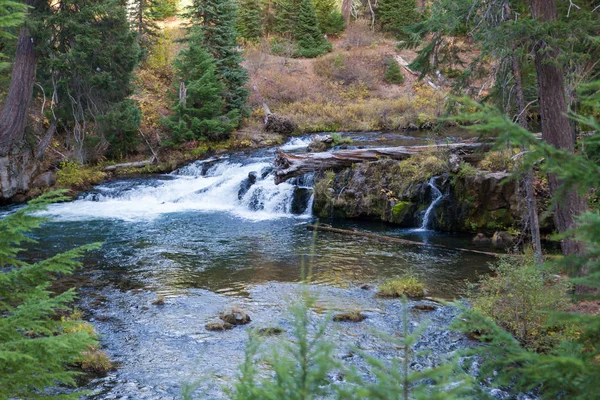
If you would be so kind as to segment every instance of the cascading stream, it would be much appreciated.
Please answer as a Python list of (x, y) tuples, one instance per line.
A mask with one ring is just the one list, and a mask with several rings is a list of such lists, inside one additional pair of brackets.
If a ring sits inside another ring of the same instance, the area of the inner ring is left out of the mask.
[(419, 230), (423, 231), (428, 230), (430, 223), (431, 214), (434, 209), (439, 203), (442, 200), (443, 196), (442, 192), (439, 190), (435, 184), (437, 177), (433, 177), (429, 179), (428, 185), (431, 189), (432, 193), (432, 201), (429, 206), (425, 212), (423, 219), (422, 224)]

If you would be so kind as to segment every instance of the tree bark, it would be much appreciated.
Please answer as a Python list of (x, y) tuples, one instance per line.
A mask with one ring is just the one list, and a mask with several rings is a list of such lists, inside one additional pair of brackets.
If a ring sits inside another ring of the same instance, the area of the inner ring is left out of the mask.
[[(539, 218), (537, 210), (537, 202), (534, 190), (534, 177), (532, 168), (528, 168), (524, 174), (522, 182), (525, 191), (527, 211), (529, 221), (532, 247), (533, 247), (534, 259), (537, 264), (543, 264), (543, 256), (539, 224)], [(520, 64), (516, 54), (512, 54), (512, 60), (513, 72), (515, 83), (516, 100), (519, 124), (524, 129), (528, 130), (528, 128), (521, 74)], [(527, 150), (523, 148), (522, 151)]]
[[(547, 43), (541, 41), (535, 45), (535, 62), (538, 84), (538, 94), (541, 112), (542, 138), (550, 144), (561, 150), (574, 152), (574, 143), (573, 132), (567, 116), (568, 110), (565, 91), (565, 74), (555, 60), (559, 53), (558, 49), (550, 47)], [(555, 209), (555, 223), (559, 231), (563, 233), (573, 228), (576, 222), (574, 218), (586, 210), (586, 203), (584, 198), (571, 189), (563, 198), (556, 202)], [(530, 0), (530, 8), (532, 17), (542, 22), (549, 22), (556, 21), (557, 15), (556, 0)], [(582, 253), (584, 249), (582, 243), (566, 238), (561, 244), (563, 255)], [(549, 175), (550, 189), (554, 194), (561, 183), (555, 175)]]
[(441, 149), (446, 149), (472, 161), (479, 158), (477, 152), (481, 153), (492, 148), (492, 144), (482, 143), (458, 143), (456, 144), (445, 144), (429, 146), (404, 146), (384, 148), (372, 148), (352, 150), (341, 150), (329, 152), (298, 154), (289, 154), (279, 150), (274, 163), (276, 167), (275, 180), (277, 184), (284, 182), (288, 179), (310, 172), (324, 170), (339, 170), (360, 162), (375, 161), (385, 158), (397, 160), (403, 160), (415, 154), (430, 150)]
[[(17, 46), (15, 59), (13, 65), (8, 93), (4, 105), (0, 114), (0, 156), (5, 156), (10, 152), (14, 144), (22, 141), (24, 134), (28, 112), (28, 108), (32, 95), (35, 76), (36, 54), (34, 41), (27, 27), (23, 27), (20, 31)], [(32, 6), (34, 0), (27, 0), (27, 5)]]

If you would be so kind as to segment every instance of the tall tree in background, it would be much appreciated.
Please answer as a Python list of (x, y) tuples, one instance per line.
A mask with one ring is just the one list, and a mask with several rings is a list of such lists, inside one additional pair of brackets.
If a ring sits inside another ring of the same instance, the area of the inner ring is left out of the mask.
[(296, 55), (302, 57), (315, 57), (323, 54), (331, 50), (332, 46), (323, 35), (319, 27), (316, 11), (312, 0), (301, 0), (299, 11), (298, 20), (294, 33), (298, 47)]
[(313, 0), (320, 30), (323, 34), (332, 35), (337, 35), (344, 31), (346, 24), (343, 15), (342, 15), (336, 0)]
[[(558, 149), (573, 153), (575, 140), (572, 128), (567, 117), (568, 109), (566, 98), (566, 85), (564, 73), (556, 60), (559, 56), (560, 50), (552, 45), (552, 40), (548, 38), (539, 38), (535, 44), (535, 64), (537, 75), (542, 131), (542, 136), (544, 140)], [(577, 216), (583, 213), (587, 208), (585, 198), (570, 189), (555, 206), (555, 222), (559, 232), (566, 232), (574, 227)], [(556, 0), (530, 0), (531, 17), (540, 22), (542, 26), (549, 27), (558, 20)], [(563, 254), (574, 254), (581, 253), (584, 249), (582, 243), (565, 238), (562, 243)], [(555, 193), (561, 185), (555, 174), (549, 174), (550, 189)], [(553, 31), (548, 29), (549, 34)]]
[(129, 3), (129, 14), (132, 26), (137, 33), (137, 39), (139, 44), (142, 48), (146, 49), (152, 38), (158, 34), (158, 28), (154, 14), (152, 9), (156, 2), (156, 0), (135, 0)]
[(405, 28), (414, 24), (419, 20), (420, 14), (417, 9), (416, 0), (379, 0), (376, 10), (376, 16), (378, 23), (384, 31), (389, 32), (399, 37), (407, 36), (404, 31)]
[(301, 0), (273, 0), (274, 18), (274, 22), (273, 31), (281, 36), (292, 37), (295, 33), (295, 29), (298, 19)]
[(260, 0), (241, 0), (237, 14), (236, 29), (241, 39), (248, 42), (256, 42), (263, 36), (262, 17), (262, 9)]
[(164, 123), (172, 132), (171, 139), (167, 144), (177, 145), (186, 141), (197, 139), (203, 140), (208, 139), (216, 140), (225, 138), (238, 123), (239, 114), (237, 110), (226, 112), (226, 104), (224, 98), (225, 86), (219, 79), (215, 60), (204, 47), (204, 38), (200, 29), (195, 27), (188, 37), (189, 48), (182, 51), (176, 60), (175, 65), (180, 82), (177, 88), (178, 94), (173, 110), (174, 114)]
[(237, 47), (237, 40), (235, 27), (236, 17), (236, 8), (232, 0), (194, 0), (189, 10), (192, 25), (201, 27), (204, 48), (210, 51), (216, 62), (217, 73), (225, 88), (224, 95), (226, 111), (236, 111), (240, 117), (239, 121), (241, 122), (241, 116), (247, 113), (246, 104), (249, 93), (245, 86), (248, 79), (246, 69), (241, 65), (242, 56)]
[[(29, 105), (32, 95), (35, 76), (35, 71), (37, 55), (35, 46), (36, 42), (31, 34), (29, 26), (25, 25), (20, 31), (12, 70), (10, 83), (7, 96), (0, 112), (0, 156), (5, 156), (10, 152), (14, 145), (22, 142), (24, 134)], [(40, 5), (33, 0), (27, 0), (25, 4), (30, 7), (29, 16)], [(14, 16), (11, 16), (8, 20), (14, 23)]]

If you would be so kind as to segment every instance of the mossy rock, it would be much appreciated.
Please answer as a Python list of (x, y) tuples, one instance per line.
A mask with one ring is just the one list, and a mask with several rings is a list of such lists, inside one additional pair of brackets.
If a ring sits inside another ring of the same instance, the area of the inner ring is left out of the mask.
[(233, 328), (233, 325), (227, 322), (223, 321), (215, 321), (217, 322), (212, 322), (205, 325), (205, 328), (210, 331), (222, 331), (229, 330)]
[(333, 321), (338, 322), (360, 322), (366, 319), (367, 317), (363, 314), (360, 312), (356, 310), (351, 310), (353, 311), (349, 311), (341, 313), (335, 314), (333, 317)]
[(425, 288), (424, 284), (414, 277), (409, 276), (390, 280), (379, 286), (377, 295), (381, 297), (399, 297), (406, 296), (410, 298), (422, 298), (425, 294)]
[(265, 327), (267, 328), (262, 328), (257, 331), (257, 333), (261, 336), (275, 336), (279, 335), (285, 331), (281, 328), (277, 327)]
[(246, 312), (239, 308), (235, 307), (230, 310), (220, 315), (219, 318), (223, 321), (229, 324), (234, 325), (243, 325), (247, 324), (251, 322), (251, 318)]

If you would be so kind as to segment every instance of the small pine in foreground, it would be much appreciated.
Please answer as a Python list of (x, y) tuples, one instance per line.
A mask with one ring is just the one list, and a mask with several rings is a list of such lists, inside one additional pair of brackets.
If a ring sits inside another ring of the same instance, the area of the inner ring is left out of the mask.
[(404, 83), (404, 76), (397, 61), (392, 58), (387, 61), (384, 79), (385, 82), (391, 84), (400, 84)]

